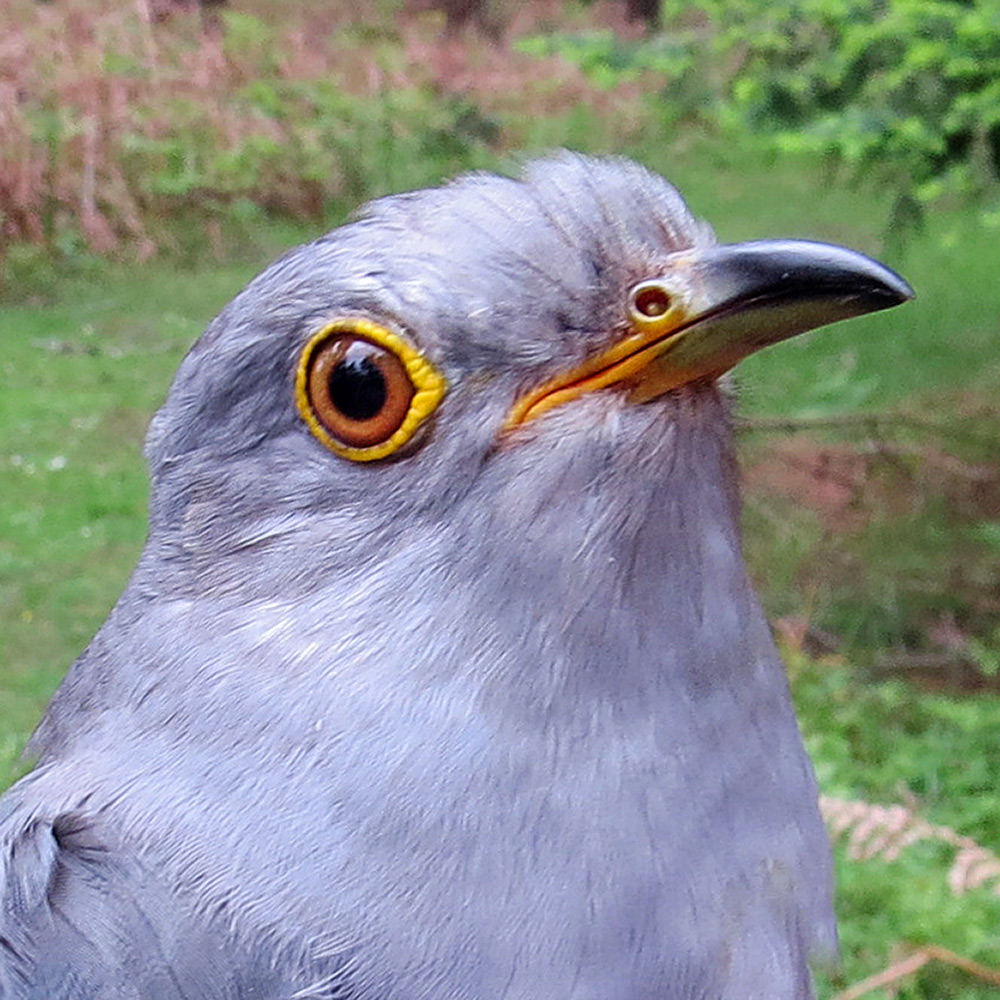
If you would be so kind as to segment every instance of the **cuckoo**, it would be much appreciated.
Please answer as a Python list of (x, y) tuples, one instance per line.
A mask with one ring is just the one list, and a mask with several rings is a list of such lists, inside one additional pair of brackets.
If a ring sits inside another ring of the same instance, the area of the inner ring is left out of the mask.
[(474, 173), (439, 188), (376, 200), (348, 224), (278, 260), (234, 298), (189, 352), (147, 436), (151, 489), (148, 540), (125, 591), (56, 694), (30, 746), (38, 764), (0, 800), (0, 997), (12, 1000), (798, 1000), (811, 996), (810, 959), (835, 949), (829, 849), (781, 661), (742, 559), (728, 372), (745, 355), (816, 326), (900, 304), (913, 295), (902, 278), (859, 252), (793, 239), (721, 245), (666, 181), (632, 162), (562, 153), (526, 165), (516, 178)]

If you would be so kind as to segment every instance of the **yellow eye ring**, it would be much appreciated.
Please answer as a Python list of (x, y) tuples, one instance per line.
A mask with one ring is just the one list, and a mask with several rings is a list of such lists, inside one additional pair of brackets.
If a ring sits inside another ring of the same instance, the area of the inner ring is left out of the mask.
[(436, 410), (448, 387), (443, 375), (402, 335), (367, 318), (349, 317), (331, 321), (314, 334), (302, 350), (296, 373), (295, 394), (298, 411), (314, 436), (335, 454), (353, 461), (372, 461), (388, 457), (408, 442), (424, 421)]

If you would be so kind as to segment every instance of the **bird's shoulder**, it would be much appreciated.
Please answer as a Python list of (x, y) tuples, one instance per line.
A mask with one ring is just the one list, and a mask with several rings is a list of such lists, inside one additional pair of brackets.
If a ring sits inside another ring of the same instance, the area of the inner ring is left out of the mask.
[(228, 938), (222, 925), (189, 906), (137, 852), (128, 848), (100, 810), (91, 810), (85, 802), (70, 808), (52, 807), (33, 793), (34, 780), (26, 779), (0, 799), (0, 1000), (123, 1000), (155, 997), (159, 1000), (196, 996), (211, 1000), (233, 1000), (237, 997), (267, 998), (282, 995), (281, 987), (235, 960), (236, 942)]

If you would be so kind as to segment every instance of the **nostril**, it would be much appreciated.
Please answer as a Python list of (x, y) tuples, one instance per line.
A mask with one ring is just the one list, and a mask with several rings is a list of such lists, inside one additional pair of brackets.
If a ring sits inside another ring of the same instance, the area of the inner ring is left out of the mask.
[(670, 293), (660, 284), (656, 282), (645, 282), (634, 287), (630, 297), (630, 310), (634, 318), (643, 319), (656, 319), (666, 314), (670, 308), (672, 300)]

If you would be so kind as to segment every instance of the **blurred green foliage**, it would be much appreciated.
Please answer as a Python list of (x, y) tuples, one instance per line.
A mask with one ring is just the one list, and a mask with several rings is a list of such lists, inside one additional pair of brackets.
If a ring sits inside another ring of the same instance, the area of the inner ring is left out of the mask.
[[(1000, 226), (1000, 6), (965, 0), (778, 0), (764, 5), (755, 0), (703, 0), (673, 8), (674, 21), (664, 34), (626, 40), (608, 32), (539, 35), (518, 41), (520, 50), (540, 55), (556, 53), (577, 65), (596, 86), (608, 88), (643, 80), (646, 99), (658, 103), (671, 120), (694, 117), (744, 146), (761, 145), (776, 152), (820, 154), (855, 181), (884, 186), (893, 194), (885, 230), (902, 235), (922, 221), (925, 207), (947, 196), (980, 199), (985, 222)], [(697, 10), (708, 20), (692, 18)]]
[(358, 98), (329, 80), (293, 80), (261, 77), (248, 83), (234, 95), (234, 109), (267, 126), (244, 134), (235, 142), (221, 144), (211, 121), (200, 119), (198, 109), (177, 104), (170, 110), (181, 129), (158, 139), (135, 134), (125, 137), (122, 163), (150, 200), (162, 199), (175, 214), (189, 206), (239, 222), (260, 222), (261, 212), (316, 220), (361, 200), (397, 189), (401, 182), (426, 184), (486, 160), (483, 151), (497, 127), (461, 97), (442, 101), (422, 90), (385, 91), (373, 97)]
[(579, 66), (589, 81), (597, 87), (608, 89), (627, 83), (640, 81), (648, 74), (660, 74), (674, 85), (688, 77), (696, 68), (695, 53), (689, 37), (675, 32), (651, 35), (636, 40), (624, 38), (609, 29), (573, 33), (555, 32), (527, 36), (514, 40), (518, 51), (537, 56), (557, 55)]
[(853, 179), (887, 185), (895, 195), (889, 226), (904, 226), (920, 220), (922, 208), (946, 195), (993, 197), (995, 211), (1000, 162), (1000, 6), (967, 0), (780, 0), (763, 5), (753, 0), (706, 0), (702, 3), (717, 29), (712, 44), (716, 54), (734, 65), (718, 108), (721, 121), (735, 136), (763, 138), (780, 151), (820, 153), (848, 168)]

